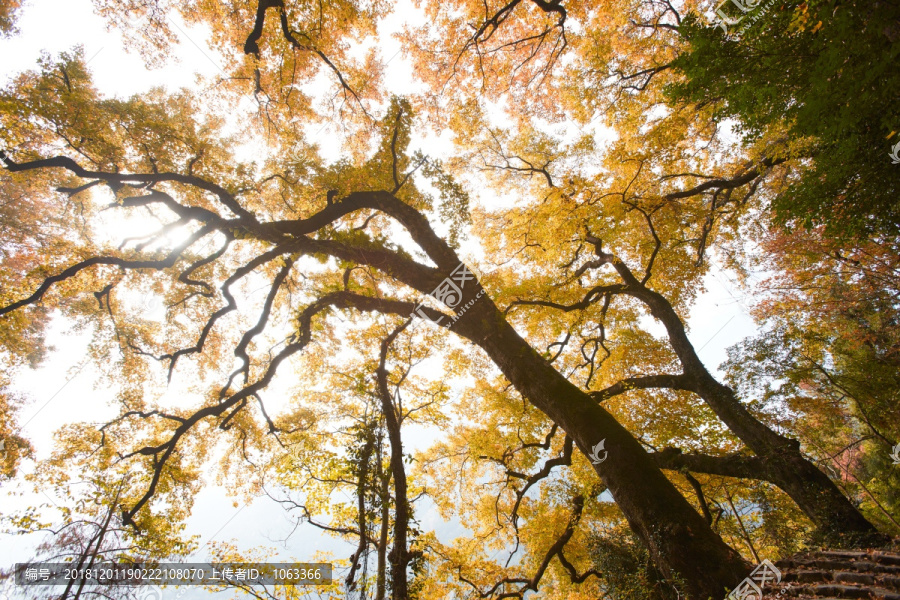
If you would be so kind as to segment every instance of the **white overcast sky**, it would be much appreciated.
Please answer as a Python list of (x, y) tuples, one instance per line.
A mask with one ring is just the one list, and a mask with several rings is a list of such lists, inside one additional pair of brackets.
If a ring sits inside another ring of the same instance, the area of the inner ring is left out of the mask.
[[(27, 0), (19, 23), (20, 35), (0, 42), (0, 85), (4, 85), (17, 73), (34, 67), (41, 50), (55, 54), (81, 44), (100, 92), (121, 97), (142, 93), (154, 86), (165, 86), (172, 90), (194, 85), (196, 72), (213, 78), (218, 71), (213, 53), (206, 47), (204, 31), (181, 27), (186, 33), (166, 67), (148, 72), (139, 56), (124, 51), (118, 32), (108, 32), (103, 21), (94, 14), (90, 0)], [(33, 441), (39, 458), (49, 454), (53, 431), (67, 423), (85, 420), (98, 421), (111, 410), (107, 405), (115, 391), (97, 383), (98, 374), (89, 366), (79, 371), (87, 339), (70, 334), (66, 323), (59, 319), (51, 329), (50, 342), (59, 349), (40, 369), (26, 372), (15, 382), (15, 389), (31, 400), (20, 415), (24, 435)], [(201, 535), (202, 541), (232, 541), (242, 548), (272, 546), (271, 559), (304, 559), (319, 551), (331, 551), (345, 559), (350, 553), (350, 547), (322, 535), (310, 525), (296, 532), (287, 543), (278, 543), (291, 531), (291, 523), (271, 501), (264, 498), (236, 507), (222, 488), (209, 487), (198, 496), (188, 533)], [(713, 368), (724, 360), (726, 348), (754, 332), (754, 325), (737, 285), (721, 269), (715, 268), (706, 280), (707, 292), (700, 297), (689, 319), (691, 338), (705, 363)], [(387, 73), (388, 85), (403, 92), (410, 85), (409, 68), (397, 51), (397, 41), (387, 40), (381, 54), (392, 60)], [(0, 536), (0, 567), (30, 559), (35, 536), (27, 539)], [(418, 515), (424, 530), (437, 528), (443, 539), (463, 533), (457, 525), (444, 523), (422, 505)], [(8, 493), (17, 487), (14, 482), (0, 487), (0, 513), (5, 513), (36, 501), (33, 495), (15, 498)], [(437, 140), (431, 139), (428, 144), (433, 152)], [(388, 24), (394, 30), (398, 21)]]

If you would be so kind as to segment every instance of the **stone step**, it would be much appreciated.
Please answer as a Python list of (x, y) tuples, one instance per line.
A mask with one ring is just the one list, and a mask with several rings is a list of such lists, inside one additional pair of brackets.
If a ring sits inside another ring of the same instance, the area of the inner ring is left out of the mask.
[(892, 574), (900, 576), (900, 566), (889, 565), (873, 562), (863, 561), (859, 561), (851, 564), (853, 565), (853, 570), (860, 571), (864, 571), (877, 573)]
[(868, 560), (850, 561), (843, 561), (831, 559), (803, 557), (794, 558), (778, 561), (774, 564), (782, 571), (788, 570), (821, 571), (852, 571), (873, 572), (900, 575), (900, 567), (892, 564), (885, 564)]
[(830, 558), (841, 559), (847, 559), (855, 561), (860, 560), (888, 565), (900, 566), (900, 554), (886, 551), (871, 550), (863, 552), (853, 551), (823, 551), (817, 554)]
[(828, 596), (837, 596), (843, 598), (863, 598), (868, 599), (872, 598), (880, 600), (900, 600), (900, 594), (881, 588), (865, 586), (854, 586), (834, 584), (827, 585), (817, 585), (813, 587), (813, 597)]
[(895, 551), (875, 550), (826, 550), (800, 554), (780, 560), (774, 563), (782, 573), (781, 583), (767, 585), (763, 591), (763, 599), (768, 600), (807, 600), (900, 600), (900, 553)]
[(816, 553), (820, 555), (829, 557), (854, 559), (869, 556), (869, 551), (857, 551), (835, 550), (823, 550)]
[(876, 582), (875, 574), (863, 572), (834, 572), (832, 580), (838, 583), (845, 584), (851, 584), (867, 586), (873, 586)]
[(766, 600), (773, 600), (786, 597), (796, 599), (832, 597), (847, 600), (865, 599), (870, 600), (900, 600), (900, 593), (875, 586), (844, 585), (837, 583), (819, 583), (815, 584), (805, 584), (780, 587), (767, 586), (762, 597)]
[(826, 582), (831, 581), (832, 575), (832, 571), (816, 570), (793, 570), (791, 571), (783, 571), (784, 575), (782, 581), (785, 582), (807, 583)]

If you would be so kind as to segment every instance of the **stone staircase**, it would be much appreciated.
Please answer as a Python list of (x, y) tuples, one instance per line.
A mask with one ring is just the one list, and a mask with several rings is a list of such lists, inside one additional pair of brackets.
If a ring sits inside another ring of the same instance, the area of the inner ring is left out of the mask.
[(817, 598), (832, 599), (900, 600), (900, 552), (880, 550), (836, 551), (820, 551), (796, 555), (774, 563), (782, 574), (780, 583), (769, 583), (763, 589), (764, 600)]

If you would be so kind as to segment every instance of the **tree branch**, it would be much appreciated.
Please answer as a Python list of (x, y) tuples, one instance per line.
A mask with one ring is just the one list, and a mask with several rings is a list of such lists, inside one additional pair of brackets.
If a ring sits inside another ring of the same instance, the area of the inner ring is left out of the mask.
[(654, 375), (626, 378), (602, 390), (587, 392), (591, 397), (599, 402), (603, 402), (611, 398), (635, 389), (669, 389), (693, 391), (693, 381), (687, 376), (683, 374), (678, 375), (660, 374)]
[(649, 454), (661, 469), (672, 470), (682, 470), (734, 478), (769, 481), (765, 464), (759, 457), (738, 453), (722, 456), (715, 456), (699, 454), (685, 454), (678, 448), (667, 448), (658, 452)]
[(63, 168), (82, 178), (99, 179), (108, 182), (123, 184), (130, 182), (149, 184), (171, 181), (193, 186), (213, 193), (219, 200), (223, 204), (236, 215), (252, 222), (256, 222), (255, 216), (240, 205), (232, 194), (218, 185), (196, 176), (173, 173), (132, 174), (112, 173), (84, 169), (69, 157), (60, 156), (21, 163), (14, 162), (4, 151), (0, 150), (0, 160), (10, 172), (20, 172), (45, 168)]

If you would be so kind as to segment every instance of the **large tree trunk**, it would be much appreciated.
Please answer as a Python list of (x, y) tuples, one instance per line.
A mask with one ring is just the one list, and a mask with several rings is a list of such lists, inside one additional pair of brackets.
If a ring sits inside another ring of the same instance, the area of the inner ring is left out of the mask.
[(744, 578), (748, 570), (747, 563), (715, 533), (701, 516), (673, 486), (635, 438), (606, 410), (557, 371), (526, 342), (507, 322), (490, 299), (483, 297), (452, 327), (484, 349), (518, 391), (566, 432), (587, 457), (595, 445), (605, 439), (606, 459), (594, 466), (633, 529), (648, 548), (654, 561), (664, 575), (671, 580), (681, 580), (691, 598), (721, 598)]
[(886, 539), (859, 511), (837, 487), (831, 479), (802, 455), (799, 441), (779, 435), (753, 417), (739, 401), (731, 389), (717, 382), (708, 374), (696, 376), (698, 383), (698, 393), (737, 436), (753, 450), (762, 462), (765, 478), (783, 490), (813, 522), (826, 540), (843, 546), (877, 544)]
[[(765, 478), (787, 493), (829, 541), (844, 544), (873, 544), (885, 539), (825, 474), (802, 455), (799, 442), (779, 434), (754, 417), (739, 400), (732, 389), (720, 383), (711, 375), (697, 355), (686, 334), (682, 321), (668, 301), (661, 295), (645, 287), (632, 277), (630, 281), (623, 276), (629, 288), (636, 290), (633, 294), (648, 305), (652, 314), (663, 323), (667, 330), (670, 341), (683, 366), (685, 387), (698, 394), (735, 435), (739, 437), (759, 458), (765, 470)], [(621, 265), (616, 265), (622, 276), (623, 272)]]
[[(673, 387), (697, 393), (726, 425), (734, 433), (756, 454), (765, 472), (760, 478), (769, 480), (788, 494), (815, 524), (828, 541), (846, 544), (876, 544), (889, 540), (877, 531), (828, 477), (804, 457), (797, 441), (780, 435), (753, 416), (739, 400), (733, 390), (717, 381), (702, 363), (688, 338), (682, 321), (668, 300), (661, 294), (648, 288), (645, 284), (648, 276), (641, 282), (619, 258), (602, 251), (601, 240), (589, 236), (587, 240), (595, 246), (595, 253), (602, 263), (611, 264), (625, 284), (616, 292), (627, 294), (642, 301), (649, 309), (652, 315), (665, 326), (670, 342), (682, 365), (683, 373), (677, 376), (669, 375), (645, 377), (645, 387)], [(625, 391), (627, 386), (618, 385), (614, 391), (599, 392), (600, 399)]]

